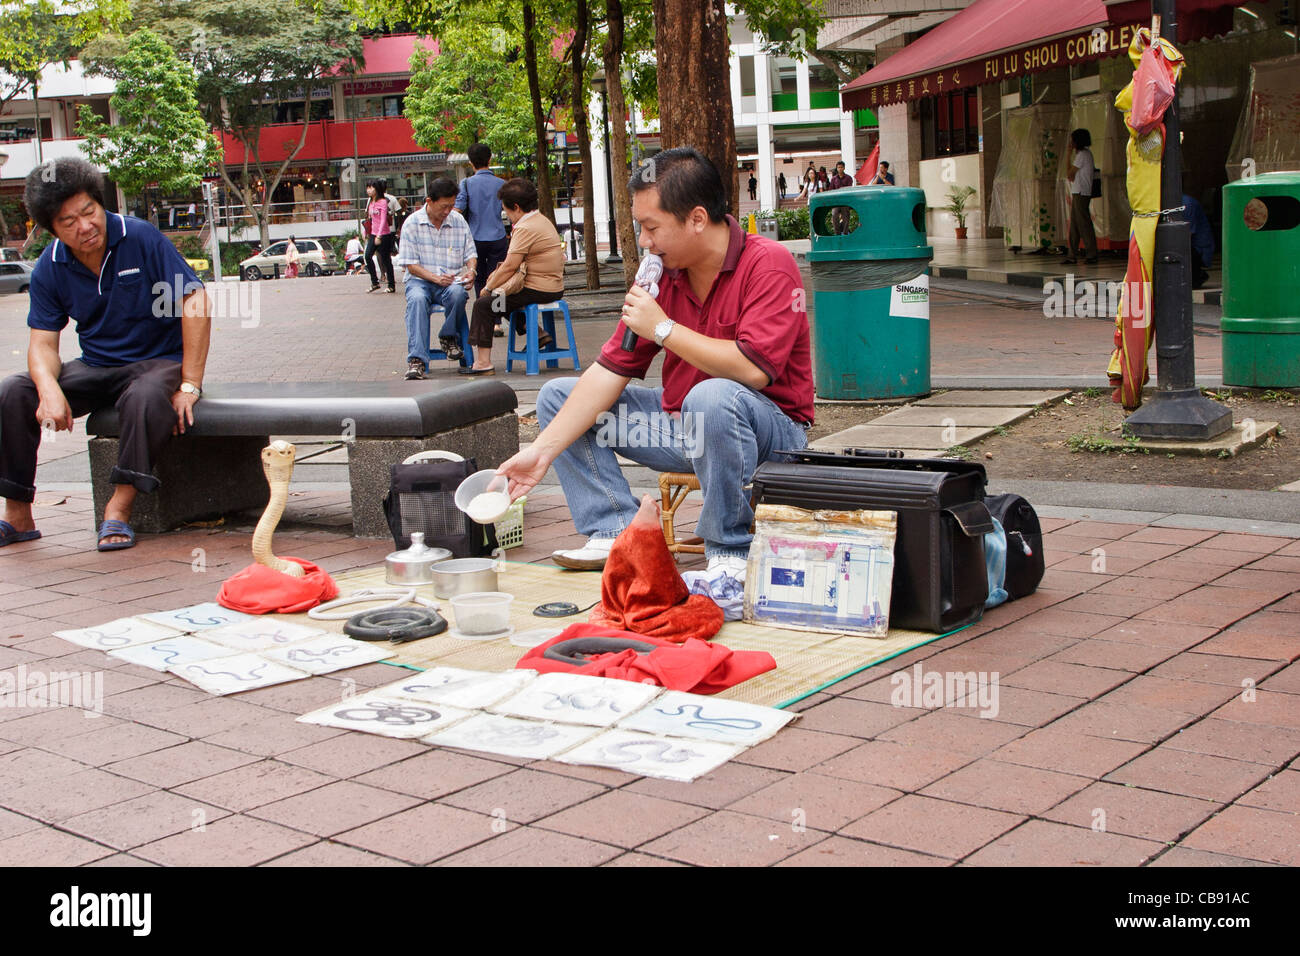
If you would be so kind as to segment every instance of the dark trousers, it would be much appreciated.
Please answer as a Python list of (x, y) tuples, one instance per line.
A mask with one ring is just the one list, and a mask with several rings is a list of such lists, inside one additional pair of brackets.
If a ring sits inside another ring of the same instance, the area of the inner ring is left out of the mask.
[(388, 288), (395, 289), (395, 279), (392, 261), (392, 256), (394, 245), (394, 235), (390, 233), (376, 239), (374, 236), (368, 236), (364, 260), (372, 285), (378, 286), (380, 284), (374, 261), (375, 255), (378, 255), (381, 273), (386, 277)]
[(487, 279), (491, 274), (506, 258), (510, 242), (509, 237), (504, 237), (498, 240), (483, 242), (475, 241), (477, 253), (477, 269), (474, 284), (475, 294), (481, 296)]
[(1094, 228), (1089, 209), (1091, 196), (1084, 194), (1071, 194), (1071, 211), (1068, 240), (1069, 244), (1069, 255), (1073, 257), (1078, 246), (1082, 244), (1086, 258), (1095, 259), (1098, 254)]
[[(563, 297), (563, 291), (546, 292), (525, 288), (519, 292), (505, 296), (503, 303), (499, 301), (503, 298), (490, 292), (479, 296), (475, 301), (471, 319), (470, 340), (472, 347), (490, 349), (493, 344), (493, 330), (496, 323), (516, 309), (520, 309), (527, 305), (553, 302)], [(503, 310), (493, 308), (499, 304), (503, 304)], [(523, 331), (517, 322), (517, 331)]]
[[(143, 493), (155, 491), (160, 483), (151, 473), (153, 464), (178, 421), (170, 400), (181, 383), (181, 364), (167, 359), (148, 360), (117, 367), (91, 367), (79, 359), (64, 363), (58, 382), (75, 418), (115, 404), (120, 427), (118, 463), (109, 476), (114, 484), (130, 484)], [(37, 455), (43, 425), (35, 419), (40, 400), (34, 383), (27, 373), (19, 373), (0, 382), (0, 497), (31, 503), (34, 499)]]

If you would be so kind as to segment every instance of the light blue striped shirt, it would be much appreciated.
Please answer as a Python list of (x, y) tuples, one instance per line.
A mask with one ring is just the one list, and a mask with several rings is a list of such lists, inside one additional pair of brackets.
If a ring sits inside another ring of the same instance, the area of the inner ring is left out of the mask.
[(477, 257), (477, 251), (467, 222), (454, 208), (449, 211), (441, 227), (434, 227), (428, 216), (426, 207), (422, 205), (402, 226), (398, 256), (394, 264), (401, 267), (411, 264), (417, 264), (435, 273), (454, 274), (461, 272), (469, 259)]
[(487, 169), (482, 169), (460, 182), (455, 208), (465, 213), (475, 240), (479, 242), (495, 241), (504, 238), (506, 234), (501, 219), (503, 208), (497, 194), (505, 182)]

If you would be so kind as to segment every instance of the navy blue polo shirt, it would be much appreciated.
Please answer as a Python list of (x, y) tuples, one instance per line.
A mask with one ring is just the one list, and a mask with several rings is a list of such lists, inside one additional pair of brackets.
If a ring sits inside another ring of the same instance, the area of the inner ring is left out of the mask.
[(173, 244), (151, 225), (141, 219), (106, 212), (106, 250), (100, 276), (95, 275), (71, 254), (66, 245), (56, 238), (43, 252), (31, 273), (29, 328), (61, 332), (70, 318), (75, 321), (84, 363), (92, 366), (113, 367), (151, 359), (183, 360), (181, 305), (184, 295), (203, 286)]

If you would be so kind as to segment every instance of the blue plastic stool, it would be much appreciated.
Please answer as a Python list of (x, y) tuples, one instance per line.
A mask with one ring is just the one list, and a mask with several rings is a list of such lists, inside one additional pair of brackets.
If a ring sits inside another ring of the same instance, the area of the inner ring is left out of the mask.
[[(568, 305), (562, 299), (549, 303), (528, 305), (513, 311), (505, 318), (509, 328), (506, 364), (507, 372), (511, 371), (514, 359), (524, 359), (527, 375), (539, 375), (540, 361), (545, 360), (548, 368), (558, 368), (558, 359), (565, 356), (572, 359), (575, 371), (581, 371)], [(524, 335), (524, 349), (517, 348), (514, 317), (520, 313), (524, 315), (526, 327)], [(558, 312), (563, 314), (567, 338), (567, 347), (560, 347), (556, 331), (555, 316)], [(552, 344), (543, 350), (538, 347), (539, 323), (552, 338)]]
[[(473, 363), (473, 352), (469, 342), (469, 329), (468, 314), (457, 326), (457, 336), (462, 348), (463, 356), (459, 363), (463, 368)], [(438, 339), (436, 332), (445, 320), (445, 310), (435, 303), (431, 303), (429, 320), (431, 343)], [(440, 349), (435, 349), (431, 346), (426, 360), (426, 364), (436, 360), (444, 361), (449, 359), (447, 353)], [(436, 317), (442, 317), (442, 321), (436, 321)]]

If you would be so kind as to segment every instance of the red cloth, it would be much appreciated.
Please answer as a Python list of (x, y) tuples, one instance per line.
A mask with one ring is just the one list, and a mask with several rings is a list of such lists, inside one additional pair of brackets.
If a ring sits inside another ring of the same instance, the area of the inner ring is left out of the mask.
[[(792, 254), (779, 243), (758, 235), (747, 235), (733, 217), (727, 217), (731, 240), (705, 309), (690, 288), (686, 273), (666, 261), (657, 302), (669, 318), (710, 338), (735, 341), (740, 352), (769, 377), (770, 384), (759, 390), (796, 422), (812, 422), (815, 414), (809, 325), (802, 279)], [(631, 354), (620, 349), (625, 327), (620, 320), (596, 361), (616, 374), (642, 379), (661, 348), (650, 338), (641, 338)], [(691, 388), (711, 377), (668, 349), (662, 366), (663, 410), (678, 412)]]
[[(548, 672), (565, 672), (654, 684), (670, 689), (707, 695), (714, 694), (775, 668), (777, 664), (769, 653), (758, 651), (734, 651), (724, 646), (693, 638), (680, 645), (638, 634), (595, 625), (579, 623), (572, 625), (555, 638), (530, 650), (517, 664), (517, 668)], [(631, 649), (592, 657), (585, 666), (544, 658), (544, 650), (559, 642), (582, 637), (605, 637), (630, 639), (658, 645), (654, 651), (642, 655)]]
[(252, 564), (225, 581), (217, 598), (218, 603), (227, 608), (251, 614), (278, 613), (300, 613), (338, 596), (339, 589), (329, 574), (313, 563), (301, 558), (285, 557), (282, 559), (302, 566), (306, 572), (304, 577), (296, 578), (258, 563)]
[(860, 185), (869, 185), (875, 177), (878, 168), (880, 151), (879, 143), (877, 143), (868, 157), (856, 174), (856, 182)]
[(602, 575), (602, 599), (589, 616), (591, 623), (625, 630), (680, 644), (692, 638), (707, 639), (716, 634), (724, 622), (724, 613), (709, 596), (690, 593), (668, 549), (660, 525), (635, 519), (615, 541)]

